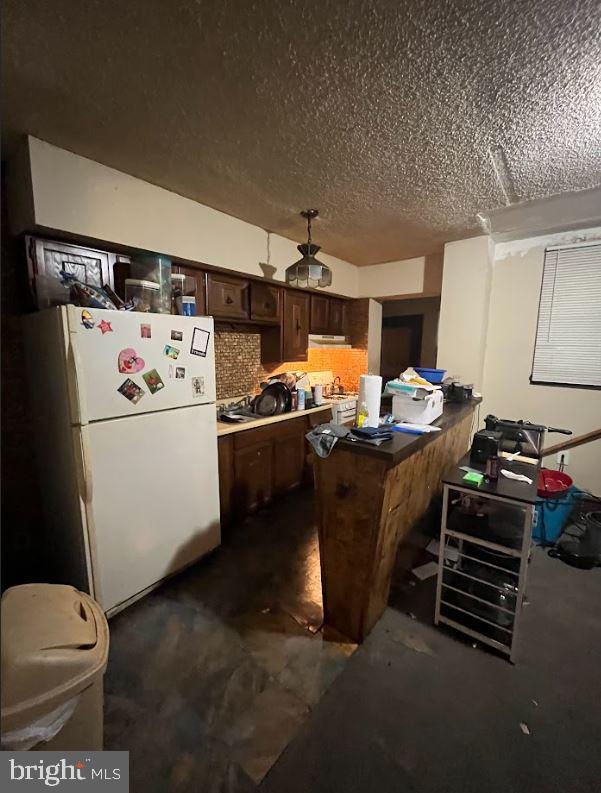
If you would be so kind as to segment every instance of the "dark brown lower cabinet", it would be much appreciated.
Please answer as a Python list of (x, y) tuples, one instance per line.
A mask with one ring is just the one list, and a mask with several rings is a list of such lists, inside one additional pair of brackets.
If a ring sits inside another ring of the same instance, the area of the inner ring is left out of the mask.
[(270, 502), (272, 498), (273, 487), (272, 446), (268, 441), (234, 451), (234, 496), (236, 508), (240, 510), (243, 514), (251, 512)]
[(300, 427), (294, 426), (291, 431), (279, 433), (274, 437), (273, 446), (274, 479), (273, 484), (274, 494), (281, 495), (299, 485), (303, 479), (305, 464), (305, 440), (304, 436), (306, 428), (303, 421), (291, 420), (281, 424), (300, 424)]
[(222, 525), (233, 519), (240, 519), (271, 501), (273, 497), (281, 496), (310, 478), (308, 467), (311, 461), (310, 447), (304, 436), (309, 429), (310, 416), (295, 418), (257, 428), (238, 431), (218, 438), (220, 494)]

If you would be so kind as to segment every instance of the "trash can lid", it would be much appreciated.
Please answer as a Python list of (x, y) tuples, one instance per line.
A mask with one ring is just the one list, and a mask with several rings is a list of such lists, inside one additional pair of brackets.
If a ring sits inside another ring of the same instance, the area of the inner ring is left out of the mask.
[(30, 584), (10, 588), (3, 595), (0, 603), (1, 613), (1, 700), (2, 730), (14, 729), (14, 720), (22, 721), (22, 717), (36, 717), (76, 695), (93, 682), (94, 677), (104, 673), (108, 655), (109, 635), (107, 621), (101, 608), (92, 598), (68, 585)]

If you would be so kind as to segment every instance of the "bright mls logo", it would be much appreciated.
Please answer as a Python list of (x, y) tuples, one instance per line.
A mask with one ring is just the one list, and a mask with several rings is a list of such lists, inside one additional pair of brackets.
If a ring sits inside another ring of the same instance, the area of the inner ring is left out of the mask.
[(129, 752), (41, 752), (34, 750), (29, 752), (0, 752), (0, 790), (5, 791), (23, 791), (34, 788), (51, 787), (59, 790), (68, 788), (86, 791), (107, 790), (107, 786), (115, 793), (124, 793), (129, 790)]

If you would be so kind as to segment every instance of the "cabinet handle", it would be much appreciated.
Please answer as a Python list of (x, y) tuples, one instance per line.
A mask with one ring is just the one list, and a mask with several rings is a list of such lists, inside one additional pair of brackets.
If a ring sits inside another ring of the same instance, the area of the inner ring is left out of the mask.
[(300, 322), (297, 317), (296, 322), (296, 331), (297, 333), (300, 332), (301, 326)]
[(228, 305), (232, 304), (234, 302), (232, 298), (229, 296), (227, 296), (225, 300), (225, 303)]

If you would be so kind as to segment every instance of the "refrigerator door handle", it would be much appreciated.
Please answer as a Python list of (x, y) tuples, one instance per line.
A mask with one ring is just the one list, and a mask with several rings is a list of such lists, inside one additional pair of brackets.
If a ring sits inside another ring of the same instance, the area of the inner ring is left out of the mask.
[(71, 399), (72, 411), (74, 422), (83, 425), (88, 424), (88, 418), (86, 410), (87, 403), (81, 358), (76, 341), (76, 334), (69, 333), (68, 354), (68, 364), (69, 370), (72, 374), (70, 381), (70, 386), (69, 390)]
[(91, 505), (93, 498), (93, 480), (92, 469), (90, 464), (89, 443), (87, 427), (81, 427), (78, 433), (79, 441), (77, 445), (78, 451), (78, 476), (80, 487), (80, 491), (82, 499), (87, 506)]
[(74, 433), (78, 436), (75, 440), (77, 467), (77, 477), (80, 495), (82, 500), (86, 526), (85, 537), (86, 554), (88, 565), (90, 583), (92, 596), (102, 604), (102, 594), (99, 577), (96, 573), (98, 569), (95, 526), (93, 504), (93, 479), (89, 448), (89, 429), (87, 425), (74, 429)]

